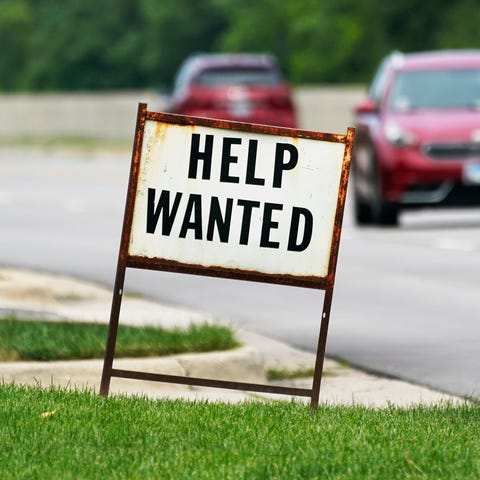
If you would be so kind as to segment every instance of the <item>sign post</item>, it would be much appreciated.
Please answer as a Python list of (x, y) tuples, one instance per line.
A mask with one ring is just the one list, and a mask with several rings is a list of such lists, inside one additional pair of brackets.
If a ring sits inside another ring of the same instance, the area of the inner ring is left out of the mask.
[[(316, 410), (318, 403), (338, 252), (354, 134), (349, 128), (346, 135), (329, 134), (174, 115), (147, 111), (147, 104), (139, 104), (129, 183), (100, 391), (101, 395), (108, 395), (111, 377), (115, 377), (311, 397), (311, 407)], [(272, 283), (325, 290), (313, 383), (310, 389), (235, 382), (114, 369), (113, 363), (126, 268), (148, 269)]]

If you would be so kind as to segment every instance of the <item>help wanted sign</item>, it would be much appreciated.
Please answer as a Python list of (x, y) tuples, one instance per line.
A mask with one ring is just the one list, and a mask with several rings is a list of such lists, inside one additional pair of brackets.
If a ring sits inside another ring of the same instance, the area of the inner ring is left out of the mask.
[(189, 125), (173, 123), (160, 115), (158, 119), (145, 121), (128, 251), (129, 256), (166, 260), (203, 267), (219, 267), (234, 270), (259, 272), (270, 275), (289, 275), (301, 277), (326, 277), (328, 272), (339, 194), (342, 184), (342, 172), (345, 167), (345, 142), (337, 141), (333, 135), (325, 140), (290, 136), (282, 129), (279, 136), (264, 129), (239, 130), (202, 125)]

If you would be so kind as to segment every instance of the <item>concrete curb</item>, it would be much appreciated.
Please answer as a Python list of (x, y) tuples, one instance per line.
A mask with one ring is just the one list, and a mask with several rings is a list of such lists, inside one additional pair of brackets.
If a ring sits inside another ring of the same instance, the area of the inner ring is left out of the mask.
[[(237, 336), (244, 346), (230, 351), (180, 355), (158, 358), (115, 359), (114, 368), (253, 383), (266, 383), (266, 371), (273, 368), (286, 371), (295, 371), (301, 368), (313, 368), (315, 354), (296, 349), (282, 342), (243, 330), (236, 330)], [(4, 268), (0, 268), (0, 317), (11, 311), (23, 316), (56, 320), (108, 322), (111, 298), (111, 291), (95, 284), (63, 276)], [(463, 403), (463, 399), (398, 380), (386, 379), (344, 366), (330, 359), (326, 359), (320, 395), (320, 402), (330, 404), (358, 404), (376, 407), (395, 405), (404, 407), (416, 404), (433, 404), (446, 401)], [(64, 362), (16, 362), (0, 363), (0, 379), (7, 383), (54, 385), (98, 391), (104, 360), (85, 360)], [(180, 385), (112, 378), (111, 393), (144, 395), (154, 398), (181, 398), (233, 402), (255, 399), (292, 399), (288, 397)], [(192, 323), (219, 322), (211, 316), (204, 313), (160, 304), (126, 294), (123, 299), (121, 322), (132, 325), (155, 325), (165, 327), (186, 327)], [(311, 388), (312, 378), (304, 378), (274, 383)]]
[[(236, 381), (265, 382), (265, 372), (263, 359), (257, 350), (248, 346), (226, 352), (216, 352), (201, 354), (188, 354), (165, 357), (125, 359), (115, 359), (115, 368), (137, 371), (173, 375), (222, 379)], [(48, 387), (52, 385), (98, 392), (103, 365), (103, 359), (92, 360), (43, 362), (0, 362), (0, 378), (5, 383), (14, 383), (26, 385), (34, 384)], [(111, 387), (111, 394), (138, 394), (156, 398), (182, 396), (188, 398), (198, 398), (200, 392), (209, 390), (176, 384), (162, 384), (155, 382), (142, 382), (126, 379), (112, 378)], [(236, 400), (249, 398), (246, 394), (239, 392), (233, 396)]]

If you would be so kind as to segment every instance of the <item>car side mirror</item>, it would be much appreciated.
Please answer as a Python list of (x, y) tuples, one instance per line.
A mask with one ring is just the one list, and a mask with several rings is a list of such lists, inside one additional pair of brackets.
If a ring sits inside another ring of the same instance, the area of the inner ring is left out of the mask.
[(375, 102), (371, 99), (366, 99), (355, 107), (355, 113), (358, 114), (375, 114), (379, 111), (377, 103)]

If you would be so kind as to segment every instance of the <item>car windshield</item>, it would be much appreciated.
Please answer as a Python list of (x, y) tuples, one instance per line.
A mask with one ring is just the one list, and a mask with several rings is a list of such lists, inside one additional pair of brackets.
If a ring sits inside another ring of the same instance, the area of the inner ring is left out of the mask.
[(400, 72), (396, 76), (390, 100), (390, 109), (396, 112), (407, 112), (411, 110), (426, 109), (451, 109), (456, 108), (480, 110), (480, 69), (462, 69), (454, 70), (439, 70)]
[(278, 85), (281, 81), (280, 75), (277, 71), (261, 68), (219, 68), (206, 70), (201, 73), (195, 78), (194, 83), (197, 85), (212, 87), (219, 86), (224, 86), (239, 85), (243, 86), (256, 85), (266, 85), (264, 86)]

